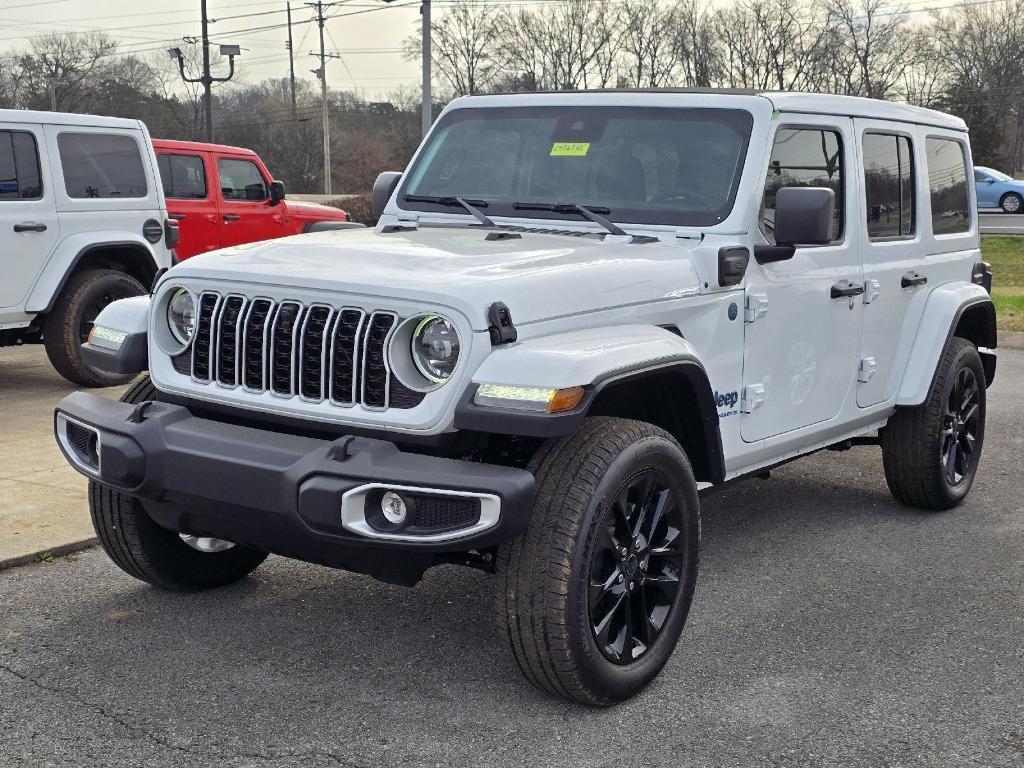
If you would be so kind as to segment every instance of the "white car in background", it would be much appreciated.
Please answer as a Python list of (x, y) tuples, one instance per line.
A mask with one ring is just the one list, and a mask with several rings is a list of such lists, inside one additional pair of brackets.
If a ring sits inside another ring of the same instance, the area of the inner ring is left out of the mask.
[(145, 124), (135, 120), (60, 113), (0, 110), (0, 346), (42, 342), (55, 369), (70, 381), (85, 386), (103, 386), (127, 381), (128, 374), (97, 370), (82, 358), (82, 348), (100, 311), (115, 300), (145, 293), (160, 269), (171, 266), (177, 235), (177, 223), (168, 219), (156, 161)]

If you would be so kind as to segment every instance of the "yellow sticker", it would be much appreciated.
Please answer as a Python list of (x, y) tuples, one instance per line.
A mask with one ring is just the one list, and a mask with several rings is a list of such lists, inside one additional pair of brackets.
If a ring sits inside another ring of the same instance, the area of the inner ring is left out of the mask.
[(550, 154), (553, 157), (585, 157), (588, 153), (590, 147), (590, 143), (557, 142), (553, 144)]

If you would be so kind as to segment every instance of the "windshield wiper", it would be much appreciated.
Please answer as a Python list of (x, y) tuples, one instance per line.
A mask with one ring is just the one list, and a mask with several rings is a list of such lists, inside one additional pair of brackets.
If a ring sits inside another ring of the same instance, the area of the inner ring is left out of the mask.
[(476, 207), (488, 207), (488, 202), (481, 200), (468, 200), (455, 196), (440, 196), (410, 195), (406, 194), (403, 199), (408, 202), (422, 202), (454, 207), (461, 207), (476, 218), (481, 224), (487, 227), (496, 227), (495, 223)]
[(576, 213), (598, 224), (614, 235), (625, 236), (630, 236), (615, 224), (600, 214), (610, 214), (610, 209), (602, 207), (586, 207), (582, 205), (573, 203), (535, 203), (529, 202), (525, 203), (515, 202), (512, 207), (517, 210), (532, 210), (549, 211), (557, 213)]

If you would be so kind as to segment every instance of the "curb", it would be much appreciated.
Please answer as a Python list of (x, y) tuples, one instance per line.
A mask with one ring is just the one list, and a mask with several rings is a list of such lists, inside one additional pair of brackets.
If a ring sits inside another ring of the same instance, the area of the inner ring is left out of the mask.
[(0, 571), (31, 564), (41, 562), (39, 555), (45, 552), (56, 558), (93, 547), (99, 544), (98, 538), (94, 537), (59, 545), (49, 549), (24, 555), (20, 555), (0, 560)]
[(1024, 350), (1024, 332), (1004, 331), (997, 331), (998, 349)]

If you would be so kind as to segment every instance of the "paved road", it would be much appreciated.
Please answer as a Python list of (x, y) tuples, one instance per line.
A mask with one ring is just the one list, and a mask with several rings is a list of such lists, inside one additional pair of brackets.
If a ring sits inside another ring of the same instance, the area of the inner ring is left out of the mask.
[(414, 590), (387, 586), (362, 577), (272, 558), (248, 581), (213, 593), (185, 596), (158, 592), (123, 575), (97, 550), (0, 573), (0, 764), (33, 766), (520, 766), (871, 766), (1015, 766), (1024, 764), (1024, 520), (1021, 491), (1024, 448), (1024, 352), (1004, 351), (991, 403), (984, 467), (968, 503), (938, 517), (898, 507), (885, 490), (878, 450), (860, 447), (847, 454), (823, 453), (777, 470), (771, 479), (738, 485), (706, 500), (703, 568), (684, 640), (656, 685), (636, 699), (613, 710), (591, 711), (546, 698), (521, 682), (494, 633), (489, 576), (450, 568), (435, 570)]
[(1024, 214), (1008, 214), (1000, 213), (980, 213), (979, 218), (980, 229), (983, 234), (1013, 234), (1024, 235)]

